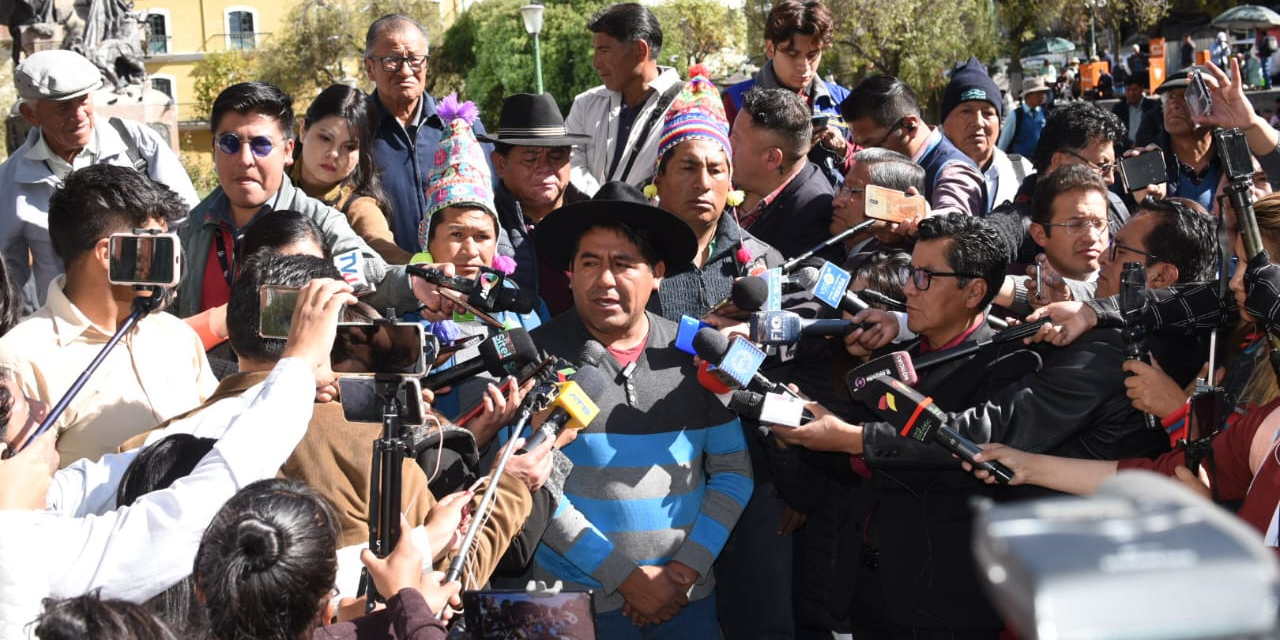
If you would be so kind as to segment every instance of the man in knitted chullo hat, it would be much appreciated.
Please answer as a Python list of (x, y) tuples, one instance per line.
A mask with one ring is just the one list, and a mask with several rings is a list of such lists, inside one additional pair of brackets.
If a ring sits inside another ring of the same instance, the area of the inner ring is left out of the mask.
[(646, 188), (646, 193), (657, 198), (657, 205), (688, 223), (698, 240), (698, 251), (691, 262), (683, 265), (669, 265), (659, 293), (650, 299), (649, 310), (677, 322), (683, 316), (702, 317), (719, 301), (729, 296), (735, 279), (751, 274), (752, 269), (774, 267), (784, 260), (779, 253), (741, 228), (725, 206), (741, 203), (742, 192), (732, 190), (731, 148), (728, 125), (717, 89), (698, 65), (689, 71), (691, 78), (668, 110), (660, 137), (653, 184)]

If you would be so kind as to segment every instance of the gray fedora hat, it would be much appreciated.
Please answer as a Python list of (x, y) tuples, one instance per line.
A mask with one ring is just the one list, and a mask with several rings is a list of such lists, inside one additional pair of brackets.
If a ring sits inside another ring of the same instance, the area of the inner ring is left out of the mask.
[(522, 146), (535, 146), (556, 147), (582, 144), (590, 140), (590, 136), (567, 133), (565, 122), (551, 94), (538, 94), (514, 94), (505, 99), (502, 107), (497, 136), (477, 135), (478, 139), (485, 142)]

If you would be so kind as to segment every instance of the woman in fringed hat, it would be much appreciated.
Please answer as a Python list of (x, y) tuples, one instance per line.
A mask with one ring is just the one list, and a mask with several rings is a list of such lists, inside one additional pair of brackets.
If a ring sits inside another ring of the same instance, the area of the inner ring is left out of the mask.
[[(452, 263), (458, 276), (472, 278), (485, 266), (510, 274), (516, 266), (510, 258), (496, 255), (499, 228), (488, 164), (471, 127), (479, 112), (473, 102), (459, 103), (456, 94), (450, 94), (438, 104), (438, 114), (446, 124), (428, 179), (425, 196), (428, 208), (419, 226), (419, 241), (426, 251), (415, 256), (413, 262)], [(486, 411), (464, 425), (474, 433), (481, 449), (510, 418), (523, 395), (512, 382), (503, 392), (497, 380), (482, 374), (454, 386), (450, 393), (437, 396), (434, 408), (450, 418), (457, 418), (464, 411), (482, 402)], [(445, 303), (441, 308), (424, 307), (419, 311), (429, 330), (443, 342), (471, 335), (492, 335), (501, 330), (480, 320), (465, 309)], [(520, 327), (530, 330), (540, 325), (547, 315), (544, 304), (538, 300), (533, 313), (502, 312), (490, 314), (507, 328)], [(478, 356), (478, 348), (472, 346), (457, 353), (442, 369)], [(515, 289), (515, 281), (504, 279), (504, 285)]]

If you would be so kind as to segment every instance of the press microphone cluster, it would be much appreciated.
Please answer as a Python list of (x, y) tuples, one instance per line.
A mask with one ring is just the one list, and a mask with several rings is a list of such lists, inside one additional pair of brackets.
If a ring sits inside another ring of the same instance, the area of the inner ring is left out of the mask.
[(765, 424), (773, 424), (791, 427), (798, 427), (815, 419), (814, 415), (805, 408), (806, 402), (802, 399), (791, 396), (773, 392), (759, 393), (744, 389), (733, 392), (727, 406), (732, 411), (742, 417), (749, 418)]
[(535, 429), (524, 444), (524, 450), (534, 449), (547, 439), (557, 437), (563, 429), (581, 429), (588, 425), (598, 415), (599, 410), (593, 399), (601, 396), (608, 387), (608, 379), (594, 364), (578, 368), (571, 380), (556, 384), (558, 391), (550, 405), (552, 412), (539, 428)]
[[(730, 296), (712, 307), (711, 312), (717, 311), (731, 302), (739, 309), (745, 311), (757, 311), (765, 305), (769, 295), (769, 284), (765, 277), (752, 275), (741, 278), (734, 282)], [(820, 278), (818, 268), (806, 267), (791, 274), (784, 274), (781, 278), (781, 290), (783, 294), (811, 290)]]
[(499, 377), (517, 374), (524, 366), (540, 361), (539, 352), (528, 332), (521, 328), (514, 328), (492, 336), (479, 344), (479, 356), (463, 362), (443, 371), (429, 375), (423, 379), (423, 385), (433, 390), (451, 385), (483, 372)]
[(925, 396), (893, 377), (885, 376), (871, 379), (854, 392), (854, 398), (864, 402), (881, 418), (899, 430), (901, 436), (925, 443), (936, 443), (944, 447), (975, 467), (986, 470), (1004, 484), (1013, 479), (1013, 472), (999, 462), (977, 462), (974, 458), (983, 449), (946, 424), (945, 415), (933, 402), (932, 398)]
[(746, 338), (739, 336), (729, 339), (714, 328), (704, 327), (694, 336), (693, 347), (698, 356), (715, 367), (711, 372), (727, 386), (736, 389), (748, 388), (788, 394), (793, 396), (797, 395), (784, 385), (774, 382), (757, 371), (765, 358), (764, 352)]

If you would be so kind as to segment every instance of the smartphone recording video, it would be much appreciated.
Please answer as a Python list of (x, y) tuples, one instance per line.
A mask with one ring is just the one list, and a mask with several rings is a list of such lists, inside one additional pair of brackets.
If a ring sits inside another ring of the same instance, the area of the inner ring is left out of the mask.
[(374, 323), (339, 323), (331, 355), (331, 368), (333, 372), (372, 375), (423, 376), (428, 372), (427, 362), (434, 362), (439, 344), (433, 335), (428, 339), (421, 324), (378, 322)]
[(299, 298), (299, 289), (290, 287), (274, 285), (262, 285), (259, 289), (259, 336), (265, 338), (287, 339), (290, 332), (291, 320)]
[(144, 285), (172, 287), (178, 284), (180, 277), (180, 252), (177, 234), (127, 233), (116, 233), (109, 237), (109, 283), (120, 285)]
[(1118, 164), (1121, 178), (1127, 192), (1133, 193), (1150, 185), (1163, 184), (1168, 182), (1168, 176), (1163, 151), (1157, 149), (1134, 156), (1121, 158)]
[(1213, 103), (1207, 84), (1200, 72), (1194, 72), (1190, 74), (1188, 83), (1185, 93), (1185, 100), (1188, 112), (1193, 118), (1198, 118), (1212, 114)]
[[(338, 379), (340, 403), (343, 409), (345, 419), (350, 422), (381, 423), (383, 418), (384, 400), (378, 390), (378, 381), (372, 376), (343, 376)], [(399, 386), (396, 397), (401, 408), (400, 419), (401, 424), (413, 426), (424, 424), (424, 404), (422, 398), (420, 382), (414, 378), (405, 378)]]

